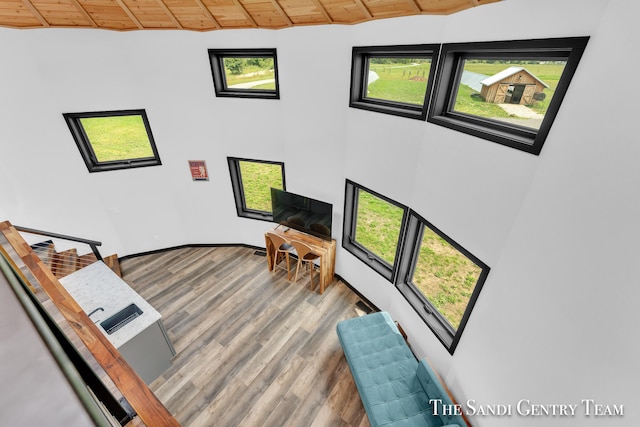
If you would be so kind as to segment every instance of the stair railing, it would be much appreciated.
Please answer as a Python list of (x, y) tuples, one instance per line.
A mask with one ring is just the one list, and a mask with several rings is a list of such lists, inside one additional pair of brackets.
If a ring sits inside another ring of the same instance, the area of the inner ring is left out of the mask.
[(101, 242), (83, 238), (76, 237), (45, 231), (30, 228), (14, 225), (14, 228), (22, 233), (26, 233), (43, 236), (50, 238), (63, 240), (86, 244), (90, 247), (93, 253), (99, 261), (103, 259), (97, 247), (102, 245)]
[(18, 226), (14, 226), (46, 265), (48, 265), (56, 277), (61, 278), (66, 276), (97, 261), (104, 260), (97, 247), (103, 244), (98, 241), (30, 228)]
[[(14, 278), (26, 281), (30, 280), (20, 271), (23, 265), (38, 283), (92, 356), (110, 378), (113, 384), (121, 394), (143, 425), (150, 427), (180, 427), (180, 424), (128, 363), (108, 339), (98, 328), (34, 251), (30, 244), (24, 240), (21, 232), (8, 221), (0, 221), (0, 244), (5, 241), (12, 254), (10, 254), (2, 248), (0, 256), (9, 261)], [(129, 411), (122, 407), (118, 409), (118, 402), (111, 399), (112, 407), (107, 410), (119, 418), (124, 416), (123, 409), (129, 417)], [(26, 283), (23, 289), (34, 288)], [(83, 380), (93, 384), (93, 378)], [(77, 363), (74, 368), (85, 369)], [(127, 420), (123, 418), (120, 425)], [(35, 297), (31, 301), (38, 301)], [(45, 309), (39, 313), (46, 313)], [(110, 399), (105, 399), (104, 403)]]

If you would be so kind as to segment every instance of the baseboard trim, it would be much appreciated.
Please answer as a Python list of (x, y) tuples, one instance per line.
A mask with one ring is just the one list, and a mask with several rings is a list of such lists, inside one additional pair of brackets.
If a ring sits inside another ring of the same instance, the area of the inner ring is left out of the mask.
[[(265, 247), (251, 245), (239, 243), (226, 243), (224, 244), (187, 244), (170, 247), (149, 251), (128, 255), (118, 258), (119, 261), (130, 259), (142, 256), (156, 254), (169, 251), (186, 248), (209, 247), (209, 248), (222, 247), (243, 247), (259, 251), (266, 251)], [(379, 311), (381, 310), (340, 275), (336, 273), (335, 275), (336, 279), (342, 282), (364, 302), (370, 308), (374, 311)]]

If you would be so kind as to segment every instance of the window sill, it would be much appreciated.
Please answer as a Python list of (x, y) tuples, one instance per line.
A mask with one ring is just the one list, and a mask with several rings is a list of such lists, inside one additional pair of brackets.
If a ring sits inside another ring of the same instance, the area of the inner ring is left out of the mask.
[(376, 112), (424, 121), (426, 119), (427, 113), (426, 108), (421, 109), (420, 107), (416, 107), (416, 109), (409, 108), (405, 108), (399, 105), (380, 104), (366, 101), (350, 101), (350, 107), (370, 111)]
[(457, 117), (453, 115), (435, 115), (430, 117), (426, 120), (431, 123), (497, 143), (506, 146), (536, 155), (540, 154), (546, 133), (539, 131), (537, 133), (517, 130), (491, 123), (491, 125), (479, 120), (471, 120)]

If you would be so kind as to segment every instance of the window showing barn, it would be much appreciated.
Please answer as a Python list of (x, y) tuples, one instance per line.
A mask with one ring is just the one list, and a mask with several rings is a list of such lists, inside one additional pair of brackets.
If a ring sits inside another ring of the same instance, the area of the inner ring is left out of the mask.
[(489, 60), (465, 60), (455, 105), (453, 110), (490, 119), (524, 126), (535, 129), (539, 128), (545, 115), (556, 86), (566, 65), (566, 61), (545, 61)]
[(427, 118), (430, 122), (534, 154), (539, 154), (587, 43), (588, 37), (443, 44), (440, 51), (433, 92)]
[(481, 81), (481, 88), (480, 95), (486, 102), (529, 105), (533, 105), (537, 99), (544, 99), (543, 90), (550, 87), (549, 86), (525, 68), (512, 66)]

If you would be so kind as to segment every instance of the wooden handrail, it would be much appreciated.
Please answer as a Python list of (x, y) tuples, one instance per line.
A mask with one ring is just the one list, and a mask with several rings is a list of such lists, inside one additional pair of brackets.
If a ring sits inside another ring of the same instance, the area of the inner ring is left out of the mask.
[(135, 411), (144, 424), (150, 427), (180, 427), (180, 425), (111, 343), (91, 320), (66, 290), (50, 270), (40, 259), (9, 221), (0, 222), (0, 231), (37, 280), (41, 286), (66, 320)]

